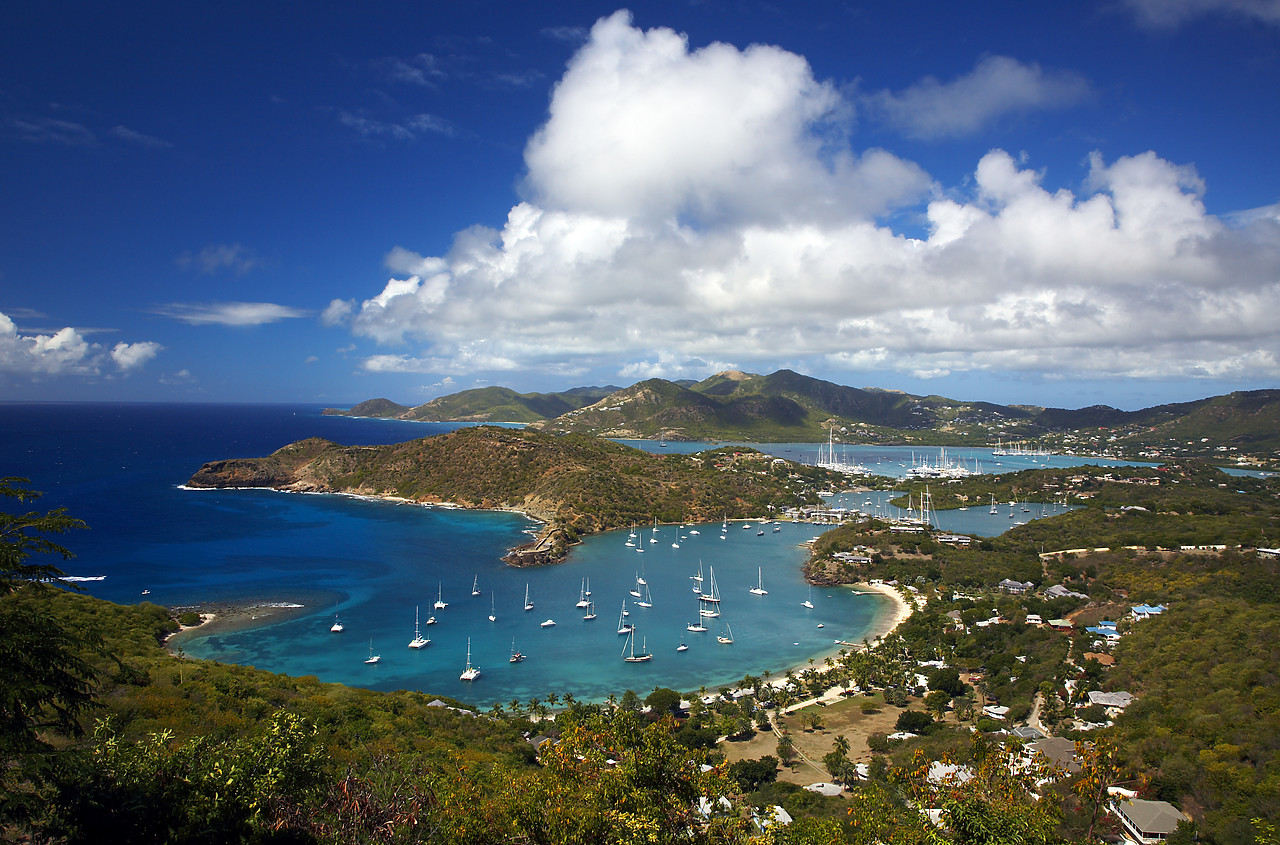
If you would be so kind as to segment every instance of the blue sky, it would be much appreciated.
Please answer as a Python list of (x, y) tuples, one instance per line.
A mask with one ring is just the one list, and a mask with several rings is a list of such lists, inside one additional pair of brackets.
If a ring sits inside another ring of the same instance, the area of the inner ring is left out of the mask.
[(800, 3), (520, 3), (37, 3), (8, 3), (0, 59), (0, 400), (302, 401), (342, 405), (381, 395), (409, 405), (470, 387), (499, 383), (523, 391), (788, 368), (840, 383), (1010, 403), (1134, 408), (1280, 383), (1280, 173), (1275, 154), (1280, 116), (1280, 3), (1273, 0), (1106, 0), (1068, 4)]

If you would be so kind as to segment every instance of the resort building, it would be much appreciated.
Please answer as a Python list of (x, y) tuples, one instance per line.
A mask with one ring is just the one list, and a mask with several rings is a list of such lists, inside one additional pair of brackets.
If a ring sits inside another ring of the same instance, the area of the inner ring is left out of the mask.
[(1188, 817), (1168, 802), (1146, 800), (1134, 798), (1112, 802), (1110, 809), (1119, 819), (1127, 839), (1140, 845), (1150, 845), (1163, 842), (1175, 831), (1179, 823)]

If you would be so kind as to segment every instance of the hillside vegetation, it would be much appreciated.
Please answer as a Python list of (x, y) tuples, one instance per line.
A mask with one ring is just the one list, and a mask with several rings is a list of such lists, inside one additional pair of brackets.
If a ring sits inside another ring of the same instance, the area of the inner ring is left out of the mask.
[(502, 386), (467, 390), (410, 409), (385, 400), (371, 400), (346, 411), (330, 410), (325, 413), (440, 421), (523, 421), (553, 432), (588, 433), (606, 437), (681, 440), (739, 440), (759, 442), (822, 442), (833, 434), (840, 443), (958, 445), (1017, 444), (1017, 448), (1037, 448), (1135, 458), (1210, 456), (1216, 460), (1272, 465), (1280, 454), (1280, 390), (1248, 391), (1131, 411), (1099, 405), (1074, 410), (913, 395), (899, 391), (848, 387), (783, 369), (767, 376), (726, 370), (699, 382), (650, 379), (626, 388), (587, 387), (551, 394), (521, 394)]
[(538, 555), (521, 559), (528, 564), (557, 561), (580, 535), (642, 523), (758, 516), (802, 502), (818, 502), (814, 491), (838, 478), (825, 470), (785, 463), (750, 449), (723, 449), (692, 455), (652, 455), (611, 441), (585, 436), (562, 436), (485, 426), (397, 444), (378, 446), (342, 446), (317, 437), (291, 444), (264, 458), (222, 460), (206, 464), (187, 482), (191, 487), (267, 487), (291, 491), (336, 492), (397, 498), (424, 503), (450, 503), (467, 508), (506, 508), (520, 510), (548, 523), (534, 547)]

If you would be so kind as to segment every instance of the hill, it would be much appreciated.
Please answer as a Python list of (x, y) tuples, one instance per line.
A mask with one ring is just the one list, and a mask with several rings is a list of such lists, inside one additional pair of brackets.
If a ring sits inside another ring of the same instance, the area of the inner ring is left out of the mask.
[(760, 515), (801, 501), (818, 502), (814, 492), (839, 477), (822, 469), (783, 463), (753, 450), (725, 449), (690, 455), (654, 455), (599, 438), (582, 436), (557, 437), (542, 433), (485, 426), (462, 429), (448, 434), (384, 446), (343, 446), (317, 437), (293, 443), (263, 458), (222, 460), (205, 464), (187, 483), (193, 487), (262, 487), (301, 492), (341, 492), (471, 508), (516, 509), (546, 522), (536, 542), (513, 552), (507, 560), (522, 565), (559, 561), (580, 535), (655, 520), (666, 522)]
[(440, 421), (525, 421), (544, 431), (639, 439), (777, 442), (821, 442), (832, 432), (840, 442), (857, 443), (978, 446), (1003, 442), (1031, 448), (1148, 459), (1198, 457), (1270, 467), (1280, 455), (1280, 390), (1248, 391), (1131, 411), (1101, 405), (1070, 409), (957, 400), (941, 396), (919, 396), (898, 391), (848, 387), (783, 369), (767, 376), (727, 370), (699, 382), (649, 379), (626, 388), (587, 387), (551, 394), (520, 394), (501, 386), (463, 391), (408, 410), (382, 399), (360, 404), (345, 414), (383, 416), (383, 407), (401, 418)]
[(557, 393), (518, 393), (510, 388), (493, 386), (467, 390), (437, 398), (416, 407), (403, 406), (385, 399), (375, 399), (359, 403), (348, 410), (324, 409), (323, 414), (332, 415), (393, 418), (418, 421), (509, 422), (530, 422), (556, 417), (594, 402), (618, 389), (614, 386), (594, 387), (580, 387)]

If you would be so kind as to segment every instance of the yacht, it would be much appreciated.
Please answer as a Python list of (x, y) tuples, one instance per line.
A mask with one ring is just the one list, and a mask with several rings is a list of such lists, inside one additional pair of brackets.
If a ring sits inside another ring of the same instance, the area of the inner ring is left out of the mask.
[(750, 593), (761, 596), (767, 595), (767, 591), (762, 587), (762, 568), (758, 568), (758, 582), (757, 586), (749, 589)]
[(652, 654), (646, 651), (646, 644), (642, 643), (642, 650), (637, 654), (634, 648), (634, 628), (629, 632), (627, 644), (624, 647), (623, 660), (626, 662), (646, 662), (652, 659)]
[(534, 607), (534, 603), (530, 599), (529, 589), (529, 585), (527, 582), (526, 587), (526, 592), (524, 604), (523, 608), (525, 612), (532, 610)]
[(414, 649), (420, 649), (429, 644), (430, 640), (422, 636), (419, 625), (418, 607), (415, 606), (415, 638), (409, 642), (408, 647)]
[(380, 655), (376, 655), (373, 653), (372, 640), (370, 640), (369, 653), (369, 657), (363, 662), (366, 664), (376, 664), (380, 662)]
[(468, 638), (466, 667), (460, 676), (460, 680), (465, 681), (473, 681), (481, 675), (479, 667), (473, 667), (471, 663), (471, 659), (470, 638)]
[(342, 633), (344, 630), (344, 626), (341, 622), (337, 615), (335, 615), (335, 621), (329, 630), (334, 633)]
[(439, 586), (438, 598), (433, 605), (434, 609), (439, 610), (447, 608), (448, 604), (442, 600), (442, 583)]

